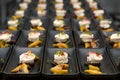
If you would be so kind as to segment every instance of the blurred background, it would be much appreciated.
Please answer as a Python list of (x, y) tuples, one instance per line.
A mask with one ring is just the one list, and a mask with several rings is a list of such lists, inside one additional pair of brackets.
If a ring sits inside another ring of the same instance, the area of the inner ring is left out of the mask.
[[(116, 25), (120, 26), (120, 0), (95, 0), (100, 3), (101, 7), (106, 10), (109, 14), (111, 17), (112, 15), (113, 20), (114, 20)], [(12, 12), (11, 8), (15, 6), (17, 2), (21, 1), (19, 0), (0, 0), (0, 23), (2, 23), (9, 14), (7, 13)]]

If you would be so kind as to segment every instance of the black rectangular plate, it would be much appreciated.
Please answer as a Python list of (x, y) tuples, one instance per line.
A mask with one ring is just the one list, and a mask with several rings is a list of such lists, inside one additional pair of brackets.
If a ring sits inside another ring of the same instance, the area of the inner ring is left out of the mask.
[(10, 48), (11, 49), (11, 47), (9, 48), (0, 48), (0, 56), (3, 60), (4, 61), (2, 65), (0, 62), (0, 74), (1, 74), (6, 65), (7, 62), (10, 55), (10, 50), (11, 52)]
[(120, 62), (118, 58), (120, 57), (120, 49), (108, 49), (108, 51), (110, 55), (111, 59), (112, 59), (114, 64), (117, 65), (117, 68), (119, 71), (120, 74), (120, 67), (119, 69), (120, 65), (119, 64)]
[[(44, 56), (44, 60), (43, 65), (42, 74), (46, 77), (59, 77), (63, 78), (67, 77), (71, 78), (69, 77), (76, 77), (77, 76), (79, 72), (77, 63), (76, 62), (76, 56), (75, 49), (72, 48), (68, 49), (60, 49), (56, 48), (58, 49), (52, 48), (47, 48)], [(57, 75), (56, 73), (56, 75), (50, 72), (50, 68), (54, 67), (53, 66), (53, 64), (51, 63), (54, 58), (54, 53), (59, 50), (61, 51), (65, 51), (69, 53), (68, 57), (69, 56), (68, 62), (69, 66), (69, 73), (65, 75)]]
[[(49, 31), (47, 37), (46, 47), (51, 48), (53, 48), (52, 44), (56, 43), (55, 42), (55, 37), (54, 39), (55, 34), (59, 33), (60, 32), (62, 31)], [(67, 33), (69, 35), (70, 39), (68, 41), (69, 48), (75, 47), (74, 41), (72, 33), (72, 31), (65, 31), (65, 33)]]
[[(112, 63), (105, 48), (101, 48), (99, 49), (77, 49), (78, 53), (77, 55), (78, 59), (79, 66), (81, 67), (81, 74), (83, 74), (83, 76), (87, 77), (91, 77), (95, 78), (99, 77), (97, 78), (102, 77), (113, 77), (117, 76), (118, 73), (116, 68), (115, 67)], [(90, 51), (96, 51), (101, 53), (103, 57), (103, 59), (100, 64), (100, 68), (103, 73), (104, 74), (98, 75), (94, 75), (88, 74), (84, 72), (85, 69), (89, 69), (88, 68), (85, 64), (85, 62), (87, 58), (88, 53), (87, 55), (87, 53)]]
[[(13, 52), (12, 52), (9, 60), (5, 68), (3, 73), (4, 73), (5, 76), (10, 77), (22, 77), (26, 76), (27, 77), (36, 76), (40, 75), (41, 71), (42, 62), (43, 56), (43, 48), (22, 48), (14, 47)], [(18, 66), (19, 62), (19, 55), (21, 55), (23, 53), (29, 51), (27, 50), (32, 50), (32, 52), (39, 56), (39, 57), (41, 60), (41, 62), (39, 62), (39, 61), (35, 63), (33, 67), (31, 69), (29, 74), (15, 73), (11, 73), (11, 70)]]
[[(16, 46), (23, 47), (28, 47), (28, 33), (31, 31), (23, 30), (22, 31), (22, 32), (19, 38), (18, 39), (18, 40), (16, 44)], [(41, 37), (39, 38), (42, 38), (43, 42), (42, 40), (42, 44), (39, 45), (39, 47), (43, 47), (45, 44), (45, 39), (46, 41), (45, 37), (46, 33), (45, 31), (36, 31), (41, 33)]]
[[(94, 34), (94, 39), (99, 41), (97, 42), (98, 44), (98, 48), (100, 48), (105, 47), (105, 43), (104, 45), (103, 42), (102, 38), (97, 31), (89, 31)], [(81, 44), (82, 40), (80, 38), (80, 34), (83, 32), (78, 31), (74, 31), (75, 41), (77, 47), (81, 48), (85, 48), (84, 45)]]

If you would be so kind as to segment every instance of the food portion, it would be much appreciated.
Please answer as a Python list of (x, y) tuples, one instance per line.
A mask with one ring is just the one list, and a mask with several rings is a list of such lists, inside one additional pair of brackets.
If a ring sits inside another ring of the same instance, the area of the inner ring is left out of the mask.
[(36, 60), (40, 60), (40, 58), (39, 57), (34, 54), (36, 53), (34, 53), (30, 50), (26, 51), (28, 52), (22, 53), (19, 57), (19, 65), (15, 68), (10, 71), (13, 73), (26, 73), (26, 74), (30, 73), (30, 68), (29, 70), (30, 66), (32, 68), (31, 64), (32, 65), (34, 65), (36, 61)]
[(103, 74), (100, 70), (101, 62), (103, 59), (103, 57), (101, 53), (94, 51), (90, 51), (86, 54), (88, 54), (87, 59), (88, 60), (84, 63), (87, 64), (88, 68), (89, 69), (84, 70), (85, 73), (92, 74)]
[(55, 66), (51, 68), (50, 67), (50, 71), (54, 74), (68, 74), (68, 70), (69, 66), (68, 61), (68, 53), (63, 51), (59, 51), (59, 50), (54, 53), (54, 58), (53, 62)]
[(90, 0), (92, 1), (87, 1), (89, 5), (89, 7), (90, 7), (92, 11), (97, 10), (98, 10), (98, 3), (94, 1)]
[(110, 35), (109, 40), (109, 44), (114, 48), (120, 48), (120, 33), (112, 33), (114, 34)]
[(84, 44), (84, 47), (87, 48), (98, 48), (98, 46), (97, 42), (94, 38), (94, 35), (90, 32), (84, 32), (80, 34), (80, 37), (82, 41), (81, 44)]
[(11, 19), (7, 22), (8, 26), (8, 30), (14, 30), (14, 31), (18, 30), (18, 28), (19, 20), (15, 19)]
[(69, 35), (63, 32), (61, 32), (55, 35), (55, 41), (56, 41), (53, 45), (53, 47), (60, 48), (69, 48), (68, 44), (67, 43), (68, 39), (69, 41)]
[(94, 14), (95, 15), (95, 19), (100, 20), (104, 19), (104, 10), (97, 10), (93, 11)]
[(24, 2), (22, 3), (20, 3), (19, 6), (21, 10), (26, 10), (28, 7), (28, 3)]
[(55, 19), (53, 23), (54, 27), (55, 30), (60, 31), (64, 31), (65, 29), (65, 25), (64, 20)]
[(68, 63), (68, 53), (66, 52), (60, 51), (56, 51), (56, 53), (54, 55), (54, 60), (53, 61), (57, 64), (64, 64)]
[(97, 52), (89, 51), (88, 54), (86, 64), (91, 65), (89, 64), (94, 65), (99, 65), (100, 63), (103, 59), (103, 57), (101, 53)]
[(111, 27), (110, 23), (111, 25), (111, 21), (109, 20), (100, 20), (100, 24), (99, 25), (102, 31), (110, 32), (115, 30)]
[(47, 7), (46, 0), (39, 0), (36, 10), (37, 12), (37, 14), (39, 17), (44, 16), (47, 14), (47, 10), (46, 12)]
[(31, 19), (30, 24), (31, 22), (32, 28), (31, 26), (31, 30), (37, 30), (44, 31), (46, 29), (41, 25), (43, 24), (41, 20), (39, 19)]
[(12, 38), (13, 34), (10, 32), (6, 31), (2, 31), (1, 33), (0, 31), (0, 48), (5, 48), (10, 46), (12, 42)]
[(14, 17), (17, 19), (20, 19), (24, 17), (25, 10), (16, 10)]
[(58, 9), (57, 11), (56, 9), (56, 14), (55, 18), (58, 19), (64, 19), (65, 16), (67, 11), (63, 9)]
[(85, 31), (90, 31), (90, 27), (91, 21), (87, 19), (82, 19), (84, 20), (79, 21), (79, 24), (80, 28), (79, 26), (80, 31), (84, 32)]
[(86, 19), (85, 12), (85, 10), (82, 6), (82, 2), (81, 2), (77, 0), (78, 1), (71, 1), (71, 4), (73, 8), (73, 16), (77, 19), (79, 20)]
[(39, 47), (40, 44), (42, 44), (42, 39), (40, 38), (41, 34), (40, 32), (34, 31), (30, 31), (28, 34), (28, 47)]

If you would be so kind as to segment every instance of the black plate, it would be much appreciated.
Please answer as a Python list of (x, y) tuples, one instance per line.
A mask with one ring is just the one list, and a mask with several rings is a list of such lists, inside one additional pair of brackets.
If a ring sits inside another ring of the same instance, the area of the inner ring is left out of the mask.
[[(79, 24), (79, 20), (75, 19), (72, 19), (72, 29), (76, 31), (80, 31), (79, 27), (80, 25)], [(90, 31), (95, 31), (96, 30), (95, 27), (94, 23), (91, 19), (90, 21), (91, 21), (90, 27)]]
[[(54, 77), (52, 76), (57, 77), (63, 78), (67, 77), (71, 78), (72, 77), (76, 77), (77, 76), (79, 72), (77, 63), (76, 62), (76, 54), (74, 49), (73, 48), (67, 49), (59, 49), (50, 48), (46, 49), (46, 53), (45, 51), (43, 66), (42, 73), (45, 77)], [(53, 66), (53, 64), (51, 63), (54, 58), (54, 53), (59, 50), (61, 51), (65, 51), (69, 53), (69, 60), (68, 61), (69, 67), (68, 71), (69, 69), (69, 73), (65, 75), (60, 75), (54, 74), (50, 72), (50, 68), (54, 67)]]
[(26, 30), (30, 30), (32, 26), (32, 24), (30, 22), (31, 19), (40, 19), (42, 23), (42, 28), (43, 26), (46, 30), (47, 28), (48, 22), (48, 18), (44, 17), (38, 17), (32, 16), (34, 17), (31, 17), (27, 19), (23, 29)]
[[(13, 51), (7, 64), (5, 68), (3, 73), (4, 73), (5, 76), (10, 77), (25, 77), (26, 76), (27, 77), (36, 76), (40, 75), (42, 63), (42, 58), (43, 60), (42, 56), (43, 58), (43, 48), (21, 48), (15, 47), (13, 50)], [(23, 53), (29, 51), (27, 50), (32, 50), (32, 52), (39, 56), (39, 57), (41, 60), (41, 62), (39, 62), (39, 61), (35, 63), (33, 67), (31, 69), (29, 74), (15, 73), (11, 73), (11, 70), (18, 66), (19, 62), (19, 55)]]
[[(47, 37), (46, 47), (53, 48), (52, 44), (56, 43), (55, 42), (55, 37), (54, 39), (55, 34), (62, 32), (60, 31), (49, 31)], [(65, 31), (65, 33), (69, 35), (70, 38), (67, 42), (69, 46), (69, 48), (75, 47), (74, 43), (73, 34), (72, 36), (72, 31)]]
[[(97, 41), (98, 47), (98, 48), (102, 48), (105, 47), (105, 43), (104, 45), (103, 40), (102, 38), (97, 31), (90, 31), (93, 35), (94, 33), (94, 39), (99, 41)], [(78, 31), (74, 31), (75, 41), (77, 47), (81, 48), (85, 48), (83, 44), (82, 45), (82, 40), (80, 38), (80, 34), (83, 32)]]
[[(77, 55), (78, 57), (79, 66), (81, 67), (81, 71), (80, 69), (82, 75), (86, 77), (91, 77), (95, 78), (104, 77), (115, 77), (118, 73), (116, 68), (115, 65), (113, 65), (108, 55), (107, 51), (103, 48), (99, 49), (77, 49), (78, 53)], [(89, 52), (90, 51), (96, 51), (101, 53), (103, 57), (103, 59), (100, 64), (100, 68), (103, 73), (104, 74), (98, 75), (94, 75), (88, 74), (84, 72), (85, 69), (89, 69), (88, 68), (85, 64), (85, 62), (87, 58), (87, 52)]]
[(113, 60), (114, 64), (118, 66), (117, 67), (120, 73), (120, 69), (119, 66), (120, 68), (119, 62), (120, 62), (118, 58), (120, 57), (120, 49), (108, 49), (108, 51), (112, 60)]
[[(17, 40), (16, 46), (23, 47), (28, 47), (28, 34), (30, 31), (23, 30), (19, 38), (18, 37), (18, 42)], [(45, 44), (45, 39), (46, 41), (45, 37), (46, 33), (45, 31), (36, 31), (41, 33), (41, 37), (40, 37), (42, 40), (42, 44), (39, 45), (39, 47), (43, 47)]]
[(115, 31), (113, 32), (101, 32), (101, 34), (103, 38), (104, 39), (106, 39), (104, 41), (107, 45), (109, 48), (114, 48), (112, 47), (113, 43), (111, 43), (111, 41), (107, 38), (109, 37), (113, 34), (115, 33), (119, 33), (119, 31)]
[[(67, 19), (63, 19), (65, 26), (65, 30), (71, 30), (71, 26), (70, 19), (66, 18)], [(55, 27), (53, 23), (55, 19), (51, 18), (50, 27), (49, 25), (50, 29), (51, 30), (55, 30)]]
[(0, 74), (1, 74), (6, 65), (7, 62), (10, 55), (10, 50), (11, 52), (10, 48), (11, 49), (11, 47), (9, 48), (0, 48), (0, 56), (3, 60), (2, 64), (1, 62), (0, 65)]

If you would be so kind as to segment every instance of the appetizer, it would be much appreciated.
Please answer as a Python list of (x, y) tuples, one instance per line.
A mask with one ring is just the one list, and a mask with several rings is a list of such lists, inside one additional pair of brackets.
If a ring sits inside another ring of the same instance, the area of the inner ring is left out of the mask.
[(12, 38), (13, 34), (10, 32), (6, 31), (2, 31), (0, 34), (0, 48), (5, 48), (10, 46), (12, 42)]
[(66, 28), (64, 21), (64, 20), (55, 19), (53, 23), (55, 30), (61, 31), (65, 30), (65, 26)]
[(58, 42), (65, 42), (69, 39), (69, 35), (63, 32), (61, 32), (55, 35), (55, 41)]
[(100, 24), (99, 25), (102, 30), (108, 32), (114, 31), (113, 27), (112, 29), (110, 25), (111, 23), (111, 21), (109, 20), (100, 20)]
[(17, 10), (15, 13), (14, 17), (17, 19), (20, 19), (24, 17), (24, 12), (26, 11), (22, 10)]
[(63, 51), (56, 51), (54, 55), (54, 60), (53, 61), (55, 64), (56, 65), (49, 70), (54, 74), (68, 74), (68, 69), (69, 65), (67, 64), (68, 62), (68, 53)]
[(46, 29), (41, 25), (43, 24), (41, 20), (39, 19), (31, 19), (31, 21), (30, 21), (32, 25), (31, 30), (39, 30), (44, 31)]
[(84, 32), (85, 31), (90, 31), (89, 28), (90, 28), (90, 24), (91, 24), (90, 20), (86, 19), (84, 19), (80, 21), (79, 22), (80, 29), (79, 27), (80, 31)]
[(7, 22), (8, 26), (8, 30), (14, 30), (14, 31), (18, 30), (18, 26), (19, 22), (17, 19), (11, 19)]
[(86, 64), (91, 65), (89, 64), (94, 65), (98, 65), (96, 66), (100, 65), (100, 63), (103, 59), (102, 53), (101, 55), (99, 52), (91, 51), (89, 51), (88, 54)]
[(66, 10), (62, 9), (58, 9), (57, 11), (56, 9), (56, 19), (64, 19), (64, 18), (66, 14)]
[(86, 73), (91, 74), (103, 74), (100, 70), (100, 68), (96, 66), (90, 65), (88, 65), (89, 69), (83, 71)]
[(82, 43), (80, 44), (84, 44), (85, 48), (97, 48), (98, 47), (97, 42), (98, 41), (94, 40), (94, 35), (90, 32), (84, 32), (80, 34), (80, 39), (81, 37)]
[(42, 42), (42, 40), (40, 40), (41, 33), (36, 31), (30, 31), (28, 34), (28, 38), (29, 44), (28, 42), (28, 47), (38, 47)]
[(63, 32), (61, 32), (55, 35), (55, 41), (56, 41), (53, 45), (53, 47), (62, 48), (68, 48), (69, 47), (67, 43), (67, 42), (69, 39), (69, 35)]
[(103, 59), (103, 57), (101, 53), (94, 51), (90, 51), (88, 52), (87, 61), (84, 63), (87, 64), (88, 68), (88, 69), (83, 71), (86, 73), (91, 74), (102, 74), (102, 72), (101, 72), (99, 67), (97, 67), (101, 65), (100, 64)]
[(44, 16), (47, 14), (46, 10), (44, 9), (42, 9), (38, 7), (37, 9), (36, 7), (37, 14), (39, 17)]
[(78, 20), (85, 19), (86, 19), (85, 12), (86, 11), (82, 8), (78, 9), (75, 9), (74, 12), (75, 15)]
[(100, 20), (104, 19), (103, 13), (104, 15), (104, 10), (94, 10), (93, 12), (95, 16), (95, 19)]
[(98, 6), (97, 2), (90, 2), (89, 5), (92, 11), (97, 10), (98, 10)]
[(60, 51), (56, 51), (55, 55), (54, 53), (54, 58), (53, 62), (56, 64), (64, 64), (68, 63), (68, 53), (66, 52)]
[(20, 3), (19, 6), (21, 10), (26, 10), (28, 7), (28, 3), (22, 2), (24, 3)]
[(120, 48), (120, 33), (115, 33), (111, 35), (109, 39), (110, 40), (110, 44), (111, 44), (113, 48)]
[(26, 53), (22, 53), (19, 57), (19, 65), (15, 68), (10, 71), (13, 73), (20, 73), (18, 72), (23, 73), (29, 74), (27, 73), (31, 72), (29, 71), (29, 67), (34, 64), (35, 64), (36, 59), (37, 60), (40, 60), (38, 56), (37, 57), (34, 53), (33, 54), (31, 50), (27, 51)]

